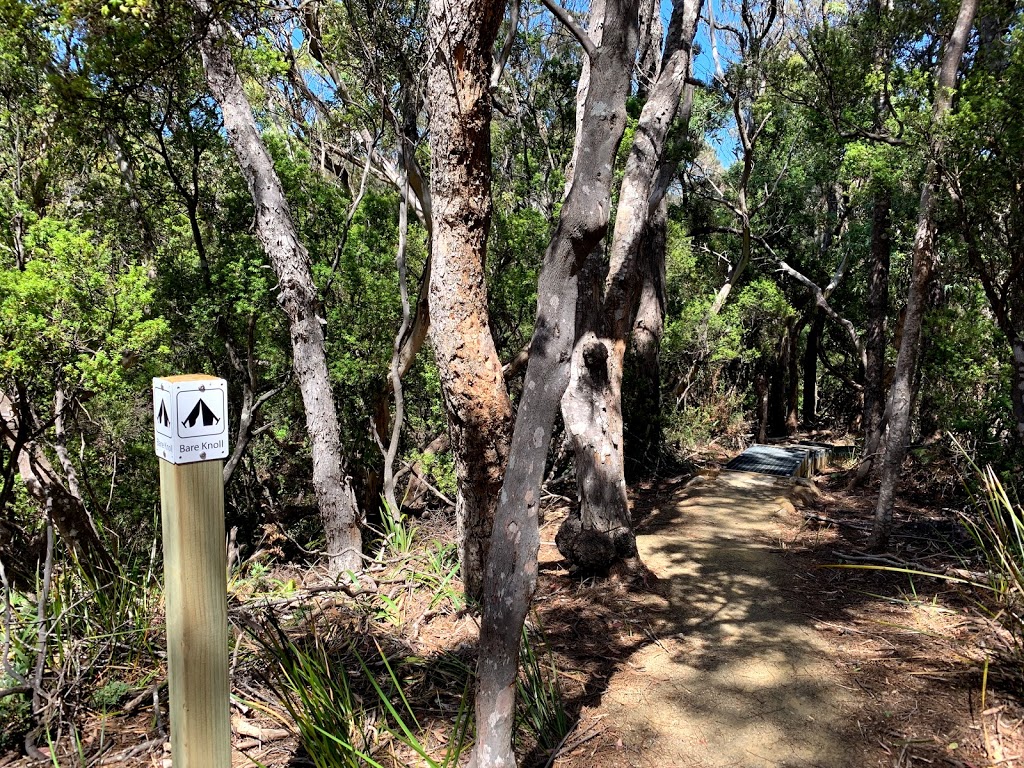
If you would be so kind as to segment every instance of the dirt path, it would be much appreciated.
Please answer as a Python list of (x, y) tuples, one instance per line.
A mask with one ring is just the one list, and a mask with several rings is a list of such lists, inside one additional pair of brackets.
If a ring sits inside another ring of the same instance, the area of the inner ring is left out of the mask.
[(860, 707), (825, 643), (814, 630), (791, 591), (787, 562), (779, 555), (776, 518), (792, 488), (791, 481), (753, 474), (728, 472), (715, 479), (696, 478), (646, 520), (637, 538), (642, 558), (664, 586), (664, 600), (652, 631), (659, 640), (634, 653), (613, 677), (599, 707), (585, 712), (583, 720), (603, 717), (620, 735), (618, 764), (670, 768), (686, 766), (749, 768), (771, 766), (836, 768), (863, 765), (863, 750), (851, 746), (859, 740), (855, 715)]

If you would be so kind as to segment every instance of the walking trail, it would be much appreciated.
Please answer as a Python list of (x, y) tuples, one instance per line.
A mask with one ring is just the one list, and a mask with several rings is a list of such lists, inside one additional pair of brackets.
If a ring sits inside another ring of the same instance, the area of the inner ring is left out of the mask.
[(857, 747), (857, 698), (801, 607), (799, 595), (792, 591), (787, 563), (779, 552), (777, 514), (789, 507), (789, 495), (803, 490), (791, 480), (740, 472), (724, 472), (715, 479), (696, 478), (646, 520), (639, 532), (638, 544), (643, 561), (659, 579), (666, 599), (659, 607), (660, 619), (652, 628), (659, 641), (634, 653), (613, 677), (599, 707), (588, 716), (604, 715), (620, 734), (621, 766), (755, 768), (766, 766), (842, 768), (863, 765), (863, 747)]

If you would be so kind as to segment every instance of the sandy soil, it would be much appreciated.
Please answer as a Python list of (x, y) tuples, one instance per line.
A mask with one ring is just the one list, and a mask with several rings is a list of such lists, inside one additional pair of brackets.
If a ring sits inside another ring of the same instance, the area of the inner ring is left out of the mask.
[(635, 652), (612, 678), (599, 708), (583, 713), (584, 719), (605, 715), (616, 723), (621, 734), (622, 765), (731, 767), (794, 766), (853, 766), (863, 764), (863, 757), (849, 752), (847, 735), (857, 704), (826, 644), (813, 629), (806, 614), (788, 598), (782, 586), (787, 579), (787, 562), (777, 553), (776, 514), (783, 510), (791, 482), (760, 475), (730, 472), (713, 479), (697, 478), (679, 491), (678, 498), (648, 519), (637, 537), (642, 559), (659, 580), (666, 596), (653, 628), (660, 641)]

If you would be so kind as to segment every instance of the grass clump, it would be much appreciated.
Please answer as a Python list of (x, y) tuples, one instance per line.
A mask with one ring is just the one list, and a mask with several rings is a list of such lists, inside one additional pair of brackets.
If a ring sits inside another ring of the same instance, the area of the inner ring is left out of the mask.
[(982, 495), (976, 516), (965, 518), (965, 524), (984, 556), (988, 566), (989, 586), (997, 601), (996, 619), (1008, 632), (1012, 640), (1015, 655), (1018, 661), (1024, 661), (1024, 509), (989, 466), (979, 472), (982, 483)]
[(574, 721), (566, 710), (564, 696), (554, 659), (540, 629), (530, 629), (524, 624), (520, 654), (520, 673), (517, 680), (517, 697), (519, 704), (517, 715), (517, 733), (531, 735), (539, 749), (548, 755), (558, 749), (574, 725)]
[(410, 757), (428, 768), (452, 768), (471, 744), (472, 722), (472, 683), (467, 668), (466, 681), (450, 737), (444, 746), (428, 742), (407, 696), (406, 687), (426, 663), (421, 659), (409, 659), (409, 669), (394, 666), (377, 644), (372, 658), (362, 655), (352, 642), (330, 642), (311, 620), (306, 635), (293, 639), (273, 616), (269, 615), (262, 624), (250, 626), (249, 631), (272, 658), (275, 668), (265, 677), (297, 727), (305, 751), (316, 768), (378, 768), (410, 765)]

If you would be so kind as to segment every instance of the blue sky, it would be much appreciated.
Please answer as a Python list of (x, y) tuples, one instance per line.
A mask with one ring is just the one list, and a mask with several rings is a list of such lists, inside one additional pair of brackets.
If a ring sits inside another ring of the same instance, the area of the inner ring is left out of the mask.
[[(702, 20), (698, 26), (695, 42), (698, 52), (693, 64), (694, 76), (703, 82), (710, 83), (715, 72), (708, 25)], [(709, 141), (715, 149), (720, 163), (725, 167), (729, 167), (736, 159), (737, 140), (731, 122), (727, 122), (725, 129), (709, 137)], [(714, 11), (716, 19), (731, 19), (732, 15), (724, 8), (722, 3), (715, 0), (704, 0), (704, 9), (701, 16), (706, 19), (708, 3), (715, 2)], [(728, 40), (717, 34), (717, 42), (723, 66), (727, 66), (731, 58), (731, 52), (728, 47)], [(663, 27), (667, 30), (672, 10), (672, 0), (662, 0), (661, 11)]]

